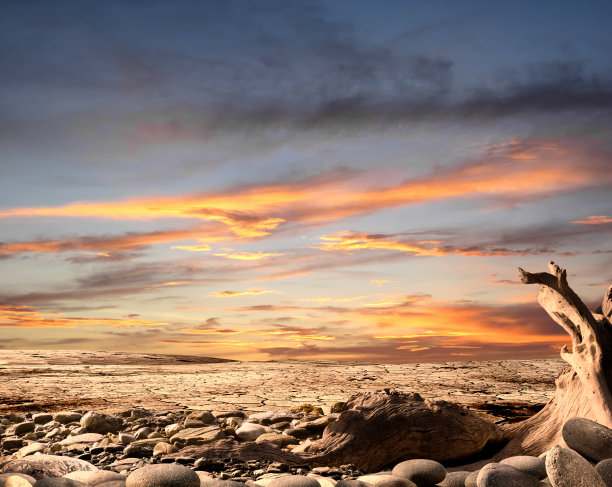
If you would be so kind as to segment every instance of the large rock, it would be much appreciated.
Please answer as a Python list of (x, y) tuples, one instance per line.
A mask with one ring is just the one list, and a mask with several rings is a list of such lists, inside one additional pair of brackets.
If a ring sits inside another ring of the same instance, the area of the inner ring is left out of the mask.
[(596, 462), (612, 457), (612, 430), (609, 428), (586, 418), (572, 418), (565, 423), (562, 429), (562, 435), (568, 447), (574, 450), (583, 456)]
[(6, 435), (13, 435), (20, 436), (30, 432), (34, 431), (36, 426), (34, 422), (30, 422), (26, 421), (26, 422), (19, 423), (12, 426), (6, 431)]
[(532, 456), (513, 456), (502, 460), (500, 463), (509, 465), (515, 468), (533, 476), (541, 480), (547, 476), (545, 464), (545, 460), (546, 459)]
[(606, 487), (605, 483), (597, 471), (588, 461), (573, 450), (556, 444), (548, 453), (546, 457), (546, 471), (551, 482), (554, 487)]
[(200, 487), (200, 480), (197, 474), (192, 470), (186, 467), (175, 464), (159, 464), (155, 465), (150, 465), (137, 469), (128, 476), (126, 480), (126, 487)]
[(80, 424), (90, 432), (103, 434), (110, 433), (117, 433), (123, 426), (123, 420), (119, 417), (91, 411), (80, 419)]
[(33, 442), (21, 448), (15, 453), (14, 458), (22, 458), (35, 453), (41, 453), (49, 446), (45, 443)]
[(194, 428), (187, 428), (180, 431), (171, 437), (169, 441), (173, 444), (178, 443), (185, 445), (201, 445), (212, 442), (225, 437), (225, 435), (222, 429), (216, 426), (204, 426), (206, 427)]
[(86, 461), (71, 457), (43, 454), (39, 454), (11, 461), (4, 466), (4, 471), (9, 472), (24, 473), (33, 477), (38, 480), (44, 477), (60, 477), (68, 473), (75, 471), (96, 471), (97, 467)]
[(411, 481), (419, 487), (429, 487), (443, 481), (446, 476), (446, 470), (443, 465), (436, 461), (425, 459), (415, 459), (402, 462), (396, 465), (392, 471), (392, 475), (406, 479)]
[(519, 470), (509, 465), (498, 463), (492, 463), (484, 466), (480, 471), (477, 477), (477, 487), (541, 487), (539, 480), (535, 477)]

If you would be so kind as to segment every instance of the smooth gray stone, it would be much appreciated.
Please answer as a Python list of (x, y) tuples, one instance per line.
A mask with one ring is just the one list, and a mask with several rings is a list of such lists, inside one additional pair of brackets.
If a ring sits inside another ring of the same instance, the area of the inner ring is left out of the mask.
[(550, 481), (554, 487), (606, 487), (605, 483), (595, 468), (588, 461), (573, 450), (556, 444), (548, 453), (546, 457), (546, 468)]
[(586, 418), (572, 418), (565, 423), (562, 429), (562, 435), (568, 447), (574, 450), (586, 458), (598, 462), (608, 458), (612, 458), (612, 430), (609, 428)]
[(477, 487), (477, 478), (480, 471), (481, 470), (478, 470), (471, 473), (466, 477), (465, 482), (465, 487)]
[(29, 482), (33, 485), (36, 483), (36, 479), (33, 477), (29, 475), (23, 473), (13, 472), (7, 471), (7, 472), (0, 474), (0, 487), (4, 487), (4, 484), (7, 478), (14, 475), (20, 476)]
[(186, 467), (175, 464), (158, 464), (154, 465), (148, 465), (136, 470), (129, 475), (126, 480), (126, 487), (200, 487), (200, 480), (198, 475), (192, 470)]
[(124, 480), (112, 480), (110, 481), (105, 482), (98, 484), (96, 484), (96, 487), (125, 487), (126, 485), (126, 481)]
[(86, 461), (66, 456), (42, 454), (37, 454), (10, 461), (4, 468), (5, 471), (24, 473), (30, 475), (38, 480), (44, 477), (60, 477), (68, 473), (79, 470), (84, 471), (96, 471), (97, 467)]
[(423, 459), (412, 459), (400, 463), (395, 466), (392, 471), (392, 475), (412, 481), (419, 487), (429, 487), (443, 481), (446, 476), (446, 468), (441, 464), (433, 460)]
[(86, 487), (86, 484), (78, 481), (63, 477), (46, 477), (37, 481), (34, 485), (34, 487)]
[(108, 470), (99, 470), (97, 471), (79, 471), (71, 472), (65, 475), (64, 478), (68, 478), (82, 482), (90, 486), (94, 486), (106, 482), (120, 480), (125, 481), (126, 477), (114, 471)]
[(436, 485), (439, 487), (465, 487), (465, 479), (473, 472), (465, 471), (457, 471), (448, 473), (447, 474), (444, 480)]
[(336, 483), (336, 487), (369, 487), (367, 486), (369, 485), (364, 482), (355, 479), (351, 480), (341, 480)]
[(484, 466), (480, 471), (477, 477), (477, 487), (540, 487), (540, 481), (535, 477), (525, 473), (509, 465), (498, 463), (492, 463)]
[(216, 479), (211, 481), (201, 482), (199, 487), (244, 487), (244, 483), (230, 480), (224, 480)]
[(612, 487), (612, 459), (605, 459), (598, 463), (595, 467), (596, 470), (600, 475), (604, 481), (607, 487)]
[(415, 483), (407, 479), (386, 473), (382, 473), (380, 474), (370, 474), (359, 477), (358, 480), (377, 487), (416, 487)]
[(533, 456), (512, 456), (514, 457), (509, 457), (501, 461), (500, 463), (512, 466), (515, 468), (533, 476), (541, 480), (547, 476), (545, 463), (545, 459)]
[(319, 483), (315, 478), (299, 475), (285, 475), (272, 480), (268, 486), (269, 487), (320, 487)]

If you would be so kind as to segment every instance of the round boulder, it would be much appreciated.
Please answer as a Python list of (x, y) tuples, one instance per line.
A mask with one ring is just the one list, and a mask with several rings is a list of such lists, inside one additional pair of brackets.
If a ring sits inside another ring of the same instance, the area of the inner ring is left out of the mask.
[(562, 435), (568, 447), (574, 450), (583, 456), (596, 462), (612, 457), (612, 430), (594, 421), (584, 418), (572, 418), (565, 423), (562, 429)]
[(31, 484), (33, 485), (36, 481), (36, 479), (29, 475), (23, 473), (7, 472), (5, 473), (0, 474), (0, 486), (6, 485), (5, 484), (6, 480), (11, 476), (18, 476), (26, 480)]
[(33, 477), (38, 480), (44, 477), (60, 477), (68, 473), (75, 471), (96, 471), (97, 467), (86, 461), (66, 456), (42, 454), (38, 454), (11, 461), (5, 465), (4, 470), (10, 472), (24, 473)]
[(540, 487), (540, 481), (535, 477), (525, 473), (509, 465), (498, 463), (491, 463), (484, 466), (480, 471), (477, 477), (477, 487)]
[(426, 487), (431, 486), (443, 481), (446, 476), (446, 470), (443, 465), (436, 461), (425, 459), (415, 459), (402, 462), (396, 465), (392, 471), (392, 475), (412, 481), (419, 487)]
[(33, 485), (39, 487), (85, 487), (87, 484), (71, 479), (63, 477), (46, 477), (39, 480)]
[(94, 486), (106, 482), (119, 480), (124, 482), (126, 477), (114, 471), (106, 470), (99, 470), (97, 471), (91, 471), (87, 472), (83, 471), (77, 471), (66, 474), (64, 477), (81, 482), (90, 486)]
[(233, 481), (231, 480), (227, 480), (213, 479), (205, 482), (201, 482), (200, 487), (244, 487), (245, 483)]
[(268, 487), (320, 487), (319, 483), (315, 478), (299, 475), (283, 475), (271, 481), (268, 485)]
[(30, 477), (33, 480), (31, 481), (19, 475), (9, 475), (4, 481), (0, 482), (0, 485), (7, 487), (32, 487), (36, 482), (36, 480)]
[(444, 480), (438, 484), (437, 483), (438, 487), (465, 487), (465, 481), (467, 477), (472, 473), (468, 471), (456, 471), (448, 473), (447, 474)]
[(126, 480), (126, 487), (200, 487), (200, 480), (197, 474), (189, 468), (175, 464), (156, 464), (143, 467), (136, 470), (129, 475)]
[(591, 487), (606, 487), (605, 483), (595, 468), (588, 461), (573, 450), (556, 444), (548, 453), (546, 459), (546, 470), (551, 483), (556, 487), (573, 487), (581, 485)]
[(608, 486), (612, 486), (612, 459), (603, 460), (596, 465), (595, 468), (606, 484)]
[(547, 476), (545, 464), (545, 460), (546, 459), (532, 456), (515, 456), (504, 459), (499, 463), (509, 465), (541, 480)]

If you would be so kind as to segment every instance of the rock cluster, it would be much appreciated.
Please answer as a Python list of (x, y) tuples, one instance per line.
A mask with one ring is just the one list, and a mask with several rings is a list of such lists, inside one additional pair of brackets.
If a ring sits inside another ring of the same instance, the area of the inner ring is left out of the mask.
[(550, 485), (557, 487), (612, 487), (612, 430), (587, 419), (577, 418), (568, 421), (563, 428), (563, 438), (568, 447), (557, 445), (541, 457), (522, 456), (510, 457), (498, 463), (490, 463), (478, 471), (448, 471), (441, 463), (427, 459), (410, 459), (391, 466), (391, 470), (365, 475), (352, 465), (320, 467), (294, 466), (268, 460), (241, 460), (234, 458), (209, 459), (189, 457), (180, 450), (196, 445), (204, 445), (229, 438), (239, 442), (268, 442), (284, 451), (305, 452), (311, 448), (327, 426), (337, 420), (337, 413), (324, 415), (320, 409), (304, 407), (299, 410), (283, 412), (265, 412), (248, 415), (242, 410), (218, 413), (207, 411), (149, 411), (142, 409), (131, 409), (116, 415), (85, 411), (27, 414), (12, 413), (0, 419), (1, 457), (0, 487), (92, 486), (107, 487), (245, 487), (370, 487), (524, 487)]

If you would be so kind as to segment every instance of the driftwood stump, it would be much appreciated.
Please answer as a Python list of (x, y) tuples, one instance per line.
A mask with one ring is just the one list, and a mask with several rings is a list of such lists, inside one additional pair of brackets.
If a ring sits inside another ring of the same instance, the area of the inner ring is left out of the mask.
[(612, 316), (612, 286), (607, 290), (602, 304), (595, 313), (590, 311), (568, 284), (566, 271), (550, 261), (549, 266), (550, 273), (531, 273), (519, 269), (524, 284), (539, 284), (538, 302), (548, 313), (571, 336), (572, 352), (565, 345), (561, 350), (561, 356), (568, 364), (557, 378), (555, 395), (541, 411), (527, 420), (506, 427), (506, 433), (514, 439), (495, 457), (500, 458), (518, 454), (539, 454), (556, 444), (562, 444), (561, 428), (568, 419), (575, 417), (585, 417), (612, 428), (612, 326), (610, 320)]

